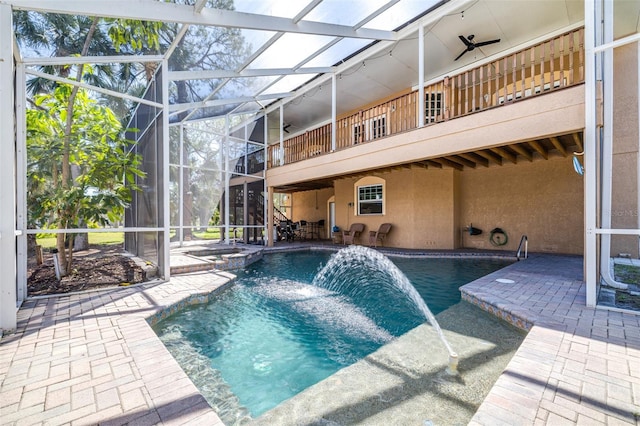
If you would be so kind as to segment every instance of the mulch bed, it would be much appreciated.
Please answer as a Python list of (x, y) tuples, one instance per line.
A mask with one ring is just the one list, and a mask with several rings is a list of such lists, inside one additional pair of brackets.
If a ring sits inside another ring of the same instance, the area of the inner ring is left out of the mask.
[(93, 246), (88, 250), (74, 252), (72, 267), (72, 272), (58, 281), (56, 277), (52, 254), (47, 253), (44, 258), (44, 263), (40, 265), (28, 264), (28, 275), (27, 284), (29, 296), (60, 294), (85, 290), (109, 288), (134, 284), (146, 281), (146, 275), (141, 266), (137, 264), (129, 257), (123, 256), (124, 252), (120, 246)]

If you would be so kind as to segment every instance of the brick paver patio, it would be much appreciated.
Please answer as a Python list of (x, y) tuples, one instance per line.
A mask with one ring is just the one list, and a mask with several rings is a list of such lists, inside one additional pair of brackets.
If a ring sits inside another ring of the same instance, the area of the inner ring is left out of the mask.
[[(538, 255), (482, 278), (463, 287), (463, 292), (534, 324), (523, 343), (473, 418), (471, 425), (526, 425), (537, 424), (560, 425), (570, 424), (601, 425), (640, 425), (640, 315), (586, 307), (585, 287), (582, 280), (582, 257)], [(497, 282), (500, 278), (514, 281), (510, 283)]]
[[(26, 300), (18, 314), (19, 325), (16, 333), (2, 338), (0, 344), (0, 423), (4, 425), (175, 424), (214, 425), (222, 423), (150, 328), (146, 319), (159, 314), (183, 300), (197, 296), (201, 299), (229, 281), (226, 273), (200, 272), (174, 277), (167, 283), (50, 298)], [(538, 255), (505, 268), (464, 287), (465, 296), (491, 309), (533, 325), (526, 339), (481, 406), (471, 423), (475, 425), (586, 424), (638, 424), (640, 413), (640, 315), (586, 308), (584, 286), (582, 282), (582, 257)], [(514, 283), (497, 282), (497, 278), (507, 278)]]

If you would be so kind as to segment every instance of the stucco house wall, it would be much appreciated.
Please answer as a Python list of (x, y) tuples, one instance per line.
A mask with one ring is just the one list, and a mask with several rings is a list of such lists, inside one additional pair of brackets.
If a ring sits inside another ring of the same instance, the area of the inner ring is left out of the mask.
[[(530, 251), (581, 254), (584, 246), (583, 185), (582, 177), (575, 172), (570, 157), (557, 157), (543, 160), (468, 170), (410, 168), (369, 175), (384, 180), (385, 208), (383, 215), (357, 215), (356, 185), (369, 183), (365, 177), (339, 179), (335, 181), (336, 222), (343, 230), (355, 222), (366, 223), (366, 232), (377, 229), (382, 222), (393, 223), (392, 231), (385, 242), (385, 246), (421, 249), (452, 249), (461, 247), (483, 249), (516, 250), (521, 234), (528, 234)], [(303, 204), (314, 203), (313, 190), (293, 194), (294, 211), (301, 212)], [(509, 237), (507, 245), (496, 247), (489, 242), (490, 230), (501, 227)], [(471, 236), (463, 229), (471, 223), (484, 231), (482, 235)], [(366, 235), (358, 243), (368, 244)]]

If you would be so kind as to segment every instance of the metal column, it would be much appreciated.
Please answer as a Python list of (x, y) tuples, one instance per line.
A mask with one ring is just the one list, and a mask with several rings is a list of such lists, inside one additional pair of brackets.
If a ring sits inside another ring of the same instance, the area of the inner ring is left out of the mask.
[(585, 278), (587, 287), (586, 292), (586, 306), (595, 307), (597, 287), (597, 237), (596, 233), (597, 205), (597, 172), (596, 149), (596, 89), (595, 56), (594, 50), (595, 44), (595, 0), (585, 0), (584, 6), (585, 16), (585, 120), (584, 147), (585, 170), (584, 179), (585, 205)]
[(162, 261), (160, 265), (164, 279), (170, 280), (170, 183), (170, 168), (169, 164), (170, 158), (169, 152), (170, 148), (169, 115), (169, 73), (168, 60), (164, 58), (161, 65), (162, 69), (162, 102), (163, 106), (162, 121), (162, 140), (163, 144), (162, 149), (162, 189), (163, 187), (162, 208), (163, 212), (161, 225), (163, 228), (163, 240)]
[[(0, 183), (0, 203), (3, 207), (3, 212), (0, 216), (0, 269), (4, 278), (0, 281), (0, 331), (14, 330), (17, 324), (16, 247), (16, 216), (15, 179), (16, 175), (15, 162), (14, 79), (14, 73), (12, 9), (9, 5), (0, 4), (0, 112), (0, 164)], [(17, 113), (24, 114), (24, 104)]]

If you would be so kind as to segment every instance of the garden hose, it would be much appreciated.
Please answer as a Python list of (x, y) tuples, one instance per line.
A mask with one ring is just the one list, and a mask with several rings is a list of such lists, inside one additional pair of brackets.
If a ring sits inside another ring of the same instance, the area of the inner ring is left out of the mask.
[(508, 241), (508, 237), (505, 231), (504, 231), (500, 228), (494, 228), (490, 233), (490, 237), (489, 239), (492, 245), (495, 246), (501, 246), (506, 245)]

